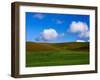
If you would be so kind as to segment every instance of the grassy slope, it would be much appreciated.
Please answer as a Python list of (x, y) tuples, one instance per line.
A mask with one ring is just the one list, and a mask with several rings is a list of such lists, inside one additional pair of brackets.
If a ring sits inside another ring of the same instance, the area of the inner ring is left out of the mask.
[(88, 42), (84, 43), (82, 42), (78, 42), (64, 43), (36, 43), (28, 42), (27, 41), (26, 46), (27, 51), (39, 51), (37, 50), (41, 51), (45, 51), (58, 50), (58, 51), (61, 50), (81, 50), (82, 49), (84, 51), (88, 51), (89, 49), (89, 43)]
[(33, 66), (45, 66), (60, 65), (68, 65), (83, 64), (88, 64), (89, 62), (89, 47), (88, 49), (89, 43), (37, 43), (27, 42), (26, 45), (26, 54), (27, 52), (26, 57), (27, 55), (26, 60), (26, 66), (30, 67)]

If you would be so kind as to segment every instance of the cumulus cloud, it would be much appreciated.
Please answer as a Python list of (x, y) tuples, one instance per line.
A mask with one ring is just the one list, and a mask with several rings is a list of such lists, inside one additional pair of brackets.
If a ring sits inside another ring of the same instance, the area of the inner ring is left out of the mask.
[(88, 26), (84, 23), (79, 21), (80, 22), (77, 22), (73, 21), (70, 26), (70, 31), (73, 32), (84, 32), (88, 30)]
[(43, 19), (44, 17), (44, 15), (40, 13), (36, 13), (38, 14), (33, 15), (33, 17), (39, 19)]
[(83, 40), (76, 40), (76, 42), (86, 42)]
[(84, 32), (83, 32), (79, 34), (79, 37), (83, 38), (81, 37), (88, 38), (90, 33), (89, 31), (88, 31)]
[(79, 35), (78, 36), (82, 38), (83, 37), (84, 38), (88, 38), (89, 36), (89, 32), (88, 25), (86, 23), (79, 21), (80, 22), (73, 21), (70, 26), (70, 27), (69, 31), (73, 33), (75, 33), (79, 32)]
[(44, 29), (42, 33), (42, 36), (44, 40), (49, 40), (56, 39), (58, 36), (58, 34), (56, 30), (51, 28), (47, 29)]
[(55, 29), (51, 28), (47, 28), (49, 29), (45, 29), (41, 32), (40, 33), (36, 38), (33, 39), (36, 41), (48, 41), (55, 40), (57, 38), (61, 38), (65, 36), (65, 33), (58, 33)]

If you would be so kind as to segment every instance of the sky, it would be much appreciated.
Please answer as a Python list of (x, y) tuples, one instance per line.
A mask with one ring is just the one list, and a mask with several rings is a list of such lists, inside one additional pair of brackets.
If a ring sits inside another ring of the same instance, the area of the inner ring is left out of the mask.
[(89, 38), (90, 26), (90, 16), (88, 15), (81, 15), (71, 14), (67, 14), (51, 13), (42, 13), (30, 12), (26, 12), (26, 41), (33, 42), (40, 42), (55, 43), (71, 42), (89, 42)]

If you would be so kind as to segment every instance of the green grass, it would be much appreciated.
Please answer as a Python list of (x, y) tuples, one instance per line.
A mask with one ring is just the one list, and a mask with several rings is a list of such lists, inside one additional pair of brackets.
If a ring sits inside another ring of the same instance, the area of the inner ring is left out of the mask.
[(87, 51), (69, 51), (65, 50), (67, 51), (29, 51), (31, 52), (27, 51), (26, 56), (27, 56), (26, 59), (26, 65), (27, 67), (42, 66), (50, 66), (65, 65), (76, 65), (85, 64), (89, 64), (89, 52)]
[(30, 42), (26, 42), (26, 67), (30, 67), (41, 66), (51, 66), (66, 65), (78, 65), (85, 64), (89, 64), (89, 43), (79, 43), (75, 42), (67, 43), (38, 43)]

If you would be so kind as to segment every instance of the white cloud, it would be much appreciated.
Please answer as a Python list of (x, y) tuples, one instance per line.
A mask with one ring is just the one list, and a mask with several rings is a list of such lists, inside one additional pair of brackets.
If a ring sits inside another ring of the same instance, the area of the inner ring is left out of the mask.
[(90, 38), (89, 37), (90, 32), (88, 31), (84, 32), (82, 32), (79, 34), (79, 38), (80, 36), (82, 39), (82, 37), (86, 38)]
[(50, 28), (48, 29), (43, 30), (42, 35), (43, 39), (48, 40), (56, 39), (58, 36), (58, 34), (55, 29)]
[(78, 36), (82, 38), (88, 38), (89, 36), (89, 32), (88, 25), (86, 23), (79, 21), (80, 22), (73, 21), (70, 26), (70, 27), (69, 31), (73, 33), (75, 33), (79, 32), (79, 35)]
[(39, 19), (43, 19), (44, 17), (44, 15), (40, 13), (33, 15), (33, 17)]
[(80, 22), (77, 22), (73, 21), (70, 26), (70, 31), (73, 32), (84, 32), (88, 30), (88, 28), (87, 24), (84, 23), (79, 21)]
[(76, 40), (76, 42), (86, 42), (83, 40)]

